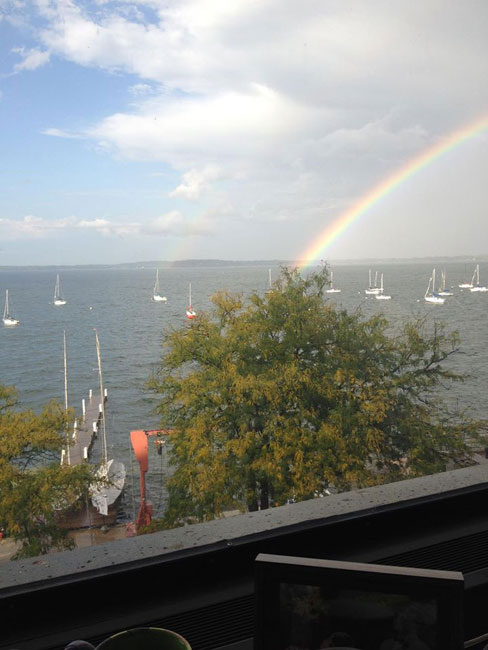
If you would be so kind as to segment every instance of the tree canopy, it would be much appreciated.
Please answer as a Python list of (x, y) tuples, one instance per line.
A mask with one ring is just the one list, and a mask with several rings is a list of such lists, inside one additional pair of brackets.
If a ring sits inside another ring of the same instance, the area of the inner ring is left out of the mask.
[(448, 369), (446, 359), (459, 350), (457, 333), (447, 333), (441, 325), (418, 320), (406, 322), (395, 334), (382, 314), (366, 318), (358, 311), (350, 313), (326, 301), (324, 293), (328, 280), (326, 266), (304, 278), (297, 270), (284, 269), (274, 288), (263, 296), (253, 293), (245, 302), (242, 296), (223, 292), (214, 296), (212, 313), (201, 315), (184, 327), (166, 334), (159, 371), (149, 384), (159, 397), (157, 410), (164, 426), (174, 427), (170, 448), (172, 474), (168, 481), (169, 500), (166, 515), (167, 525), (186, 520), (215, 518), (228, 508), (256, 509), (319, 496), (332, 487), (341, 491), (445, 470), (447, 462), (466, 459), (473, 439), (479, 435), (479, 425), (452, 408), (443, 397), (450, 383), (464, 378)]
[(8, 535), (22, 543), (15, 558), (47, 553), (51, 548), (70, 548), (73, 544), (66, 531), (58, 526), (57, 515), (59, 508), (78, 501), (80, 496), (85, 494), (93, 478), (93, 469), (85, 464), (73, 467), (60, 464), (60, 451), (66, 444), (64, 432), (72, 423), (71, 414), (65, 412), (59, 404), (52, 402), (45, 406), (38, 415), (31, 410), (19, 410), (15, 388), (0, 385), (0, 525)]

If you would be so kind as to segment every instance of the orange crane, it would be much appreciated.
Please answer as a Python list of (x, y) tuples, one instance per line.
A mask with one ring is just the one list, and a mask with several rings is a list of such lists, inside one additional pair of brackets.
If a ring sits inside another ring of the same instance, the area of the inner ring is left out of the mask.
[(159, 437), (172, 433), (171, 429), (165, 430), (136, 430), (130, 431), (130, 438), (135, 455), (140, 467), (140, 481), (141, 501), (136, 521), (136, 530), (150, 523), (153, 511), (152, 504), (146, 499), (146, 487), (145, 476), (148, 470), (148, 436), (159, 436), (155, 443), (158, 447), (158, 453), (162, 454), (162, 447), (165, 441)]

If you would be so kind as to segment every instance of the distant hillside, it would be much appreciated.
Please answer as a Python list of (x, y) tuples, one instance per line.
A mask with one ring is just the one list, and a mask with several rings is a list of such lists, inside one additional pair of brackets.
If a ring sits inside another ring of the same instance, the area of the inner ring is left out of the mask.
[[(156, 260), (121, 263), (117, 264), (35, 265), (0, 266), (0, 270), (39, 270), (82, 269), (142, 269), (200, 267), (237, 267), (260, 266), (266, 267), (285, 266), (293, 266), (297, 264), (296, 260), (231, 260), (209, 259), (188, 259), (175, 261), (160, 261)], [(328, 263), (334, 266), (345, 265), (390, 264), (415, 264), (432, 262), (437, 263), (461, 263), (488, 262), (488, 254), (473, 256), (471, 255), (403, 258), (390, 258), (384, 257), (356, 259), (345, 259), (327, 260)]]

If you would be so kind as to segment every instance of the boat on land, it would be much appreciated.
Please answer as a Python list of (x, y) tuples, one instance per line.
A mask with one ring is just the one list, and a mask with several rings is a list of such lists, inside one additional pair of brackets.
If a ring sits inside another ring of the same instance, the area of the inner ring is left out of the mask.
[(450, 289), (446, 287), (446, 272), (442, 270), (441, 275), (441, 281), (438, 293), (439, 296), (451, 296), (454, 294), (453, 293)]
[(10, 315), (9, 310), (9, 299), (8, 288), (6, 294), (4, 310), (3, 315), (3, 322), (4, 326), (8, 327), (12, 327), (16, 326), (21, 322)]
[(472, 285), (470, 288), (471, 293), (472, 292), (487, 292), (488, 288), (485, 286), (480, 284), (479, 269), (479, 264), (477, 264), (476, 268), (473, 274), (472, 281), (471, 280)]
[(191, 320), (192, 319), (196, 318), (196, 313), (193, 308), (192, 303), (191, 283), (189, 283), (189, 305), (187, 310), (186, 311), (186, 318)]
[(53, 304), (56, 306), (61, 306), (66, 304), (67, 302), (62, 296), (60, 289), (60, 278), (59, 274), (57, 274), (54, 292), (54, 297)]
[(164, 296), (160, 296), (159, 273), (159, 269), (157, 269), (156, 273), (156, 277), (155, 284), (153, 290), (153, 300), (157, 302), (166, 302), (167, 300), (168, 299)]
[(380, 292), (374, 297), (378, 300), (390, 300), (392, 295), (388, 295), (384, 293), (383, 277), (383, 273), (381, 274), (380, 285)]
[(365, 289), (365, 294), (370, 295), (376, 295), (380, 293), (380, 289), (377, 285), (377, 279), (378, 273), (376, 270), (375, 275), (375, 280), (373, 285), (372, 280), (372, 278), (371, 269), (369, 269), (369, 282), (368, 287), (369, 288)]
[(326, 293), (340, 293), (341, 291), (341, 289), (335, 288), (333, 284), (333, 273), (331, 270), (330, 275), (330, 288), (326, 290)]
[(439, 304), (443, 304), (445, 301), (445, 297), (439, 296), (435, 289), (435, 268), (434, 268), (431, 276), (429, 279), (429, 283), (424, 296), (425, 301), (430, 303)]

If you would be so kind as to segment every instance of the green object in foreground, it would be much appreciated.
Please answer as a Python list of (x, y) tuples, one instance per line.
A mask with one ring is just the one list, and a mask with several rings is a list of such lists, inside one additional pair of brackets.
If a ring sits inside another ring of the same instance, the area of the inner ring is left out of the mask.
[(114, 635), (107, 639), (97, 646), (97, 650), (191, 650), (190, 644), (180, 635), (169, 630), (158, 628), (135, 628)]

